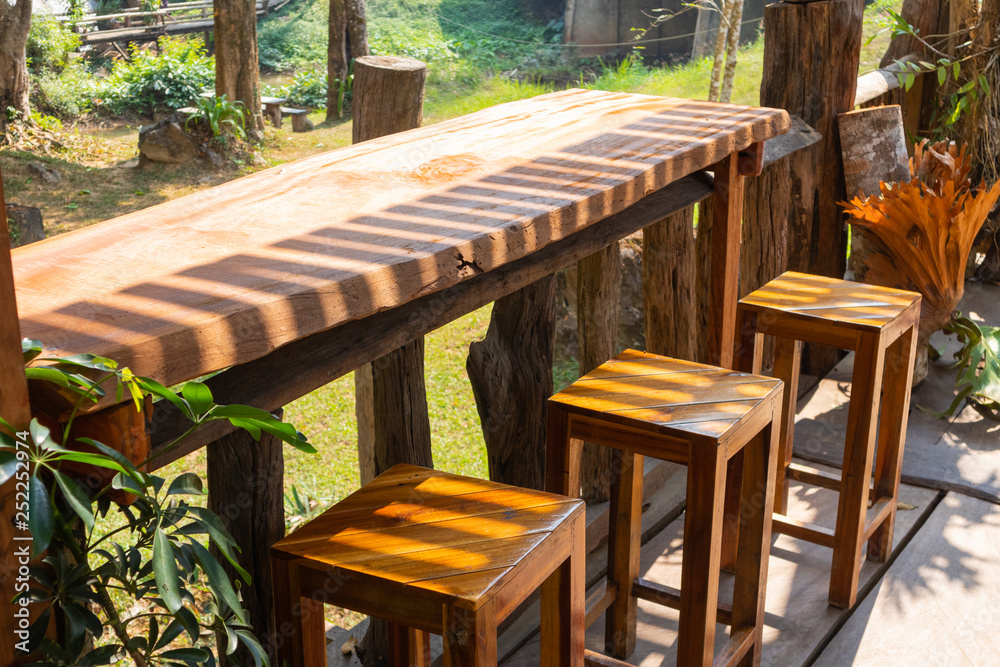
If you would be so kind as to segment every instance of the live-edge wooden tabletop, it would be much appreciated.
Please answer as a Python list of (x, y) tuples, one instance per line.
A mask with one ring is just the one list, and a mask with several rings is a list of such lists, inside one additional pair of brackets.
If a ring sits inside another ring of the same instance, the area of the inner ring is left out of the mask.
[(568, 90), (492, 107), (469, 115), (298, 160), (206, 190), (15, 250), (13, 264), (22, 336), (40, 339), (51, 356), (90, 352), (111, 357), (135, 371), (169, 385), (260, 357), (288, 342), (405, 303), (516, 259), (618, 212), (677, 179), (715, 163), (730, 154), (786, 131), (790, 121), (785, 111), (651, 96), (584, 90)]

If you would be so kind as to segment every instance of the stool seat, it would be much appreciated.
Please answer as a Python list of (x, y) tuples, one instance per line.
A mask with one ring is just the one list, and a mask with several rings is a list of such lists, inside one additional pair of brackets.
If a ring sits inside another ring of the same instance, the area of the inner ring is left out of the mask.
[(598, 418), (630, 427), (683, 437), (695, 437), (696, 441), (717, 444), (782, 384), (778, 380), (660, 356), (634, 350), (626, 350), (617, 357), (603, 364), (549, 399), (569, 412)]
[[(280, 614), (300, 596), (357, 610), (417, 631), (439, 633), (445, 637), (446, 664), (495, 664), (496, 625), (555, 572), (553, 586), (569, 586), (572, 582), (559, 582), (560, 568), (580, 541), (577, 567), (577, 623), (582, 625), (584, 503), (576, 499), (408, 465), (397, 465), (274, 545), (271, 551), (276, 580), (301, 590), (287, 592), (287, 602), (275, 602)], [(575, 597), (568, 593), (549, 596), (549, 614), (560, 615), (559, 599)], [(471, 656), (477, 644), (466, 640), (475, 635), (481, 644), (491, 644), (493, 653)], [(413, 655), (409, 648), (402, 652), (418, 664), (426, 664), (427, 655)], [(308, 660), (287, 653), (291, 664), (308, 664)], [(578, 663), (582, 663), (582, 626), (579, 631)], [(455, 632), (456, 622), (467, 630)]]
[(806, 324), (813, 323), (838, 324), (850, 329), (870, 331), (878, 331), (893, 323), (920, 298), (916, 293), (890, 288), (788, 271), (740, 300), (739, 304), (742, 309), (759, 313), (764, 312), (779, 313), (790, 321), (799, 321)]
[[(608, 473), (611, 483), (607, 580), (588, 600), (586, 619), (588, 626), (605, 613), (605, 647), (617, 659), (627, 658), (635, 649), (638, 598), (680, 610), (677, 665), (759, 665), (762, 647), (763, 610), (777, 447), (777, 430), (771, 427), (780, 413), (782, 383), (778, 380), (627, 349), (552, 397), (548, 405), (546, 489), (566, 494), (579, 492), (581, 444), (586, 441), (618, 450)], [(644, 455), (688, 465), (681, 589), (676, 589), (639, 577)], [(718, 603), (720, 567), (724, 564), (735, 572), (733, 604)], [(723, 516), (727, 487), (727, 464), (738, 461), (739, 472), (729, 486), (737, 512), (725, 526)], [(717, 657), (714, 653), (716, 622), (731, 626), (728, 643)], [(625, 664), (587, 651), (589, 664)]]

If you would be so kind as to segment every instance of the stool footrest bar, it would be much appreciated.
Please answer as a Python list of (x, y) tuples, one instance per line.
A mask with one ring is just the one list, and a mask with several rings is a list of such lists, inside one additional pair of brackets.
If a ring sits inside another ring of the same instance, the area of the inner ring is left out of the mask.
[(816, 486), (836, 491), (840, 490), (842, 481), (840, 475), (823, 471), (812, 467), (793, 462), (788, 465), (786, 469), (786, 476), (790, 479)]
[(727, 667), (738, 664), (753, 645), (754, 641), (754, 628), (750, 626), (742, 625), (732, 630), (729, 642), (715, 659), (713, 664), (722, 667)]
[(585, 603), (585, 628), (589, 628), (611, 605), (617, 598), (617, 588), (609, 585), (606, 578), (605, 578), (597, 590), (588, 597)]
[(584, 650), (584, 664), (588, 667), (634, 667), (629, 663), (618, 660), (590, 650)]
[(796, 520), (780, 514), (775, 513), (772, 518), (772, 528), (773, 532), (784, 534), (832, 549), (835, 543), (835, 535), (833, 530), (824, 527)]
[(875, 501), (871, 507), (867, 509), (864, 537), (867, 540), (871, 535), (883, 522), (888, 517), (896, 502), (892, 497), (881, 497)]
[[(647, 601), (674, 609), (680, 610), (681, 590), (641, 578), (637, 578), (633, 584), (632, 591), (633, 596)], [(719, 601), (717, 608), (717, 622), (726, 625), (730, 625), (732, 621), (732, 605)]]

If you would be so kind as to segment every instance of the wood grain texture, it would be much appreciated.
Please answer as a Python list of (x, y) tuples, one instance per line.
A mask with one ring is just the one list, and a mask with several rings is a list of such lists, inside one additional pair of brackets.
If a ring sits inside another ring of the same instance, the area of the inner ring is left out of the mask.
[(497, 481), (521, 487), (540, 489), (544, 487), (546, 401), (553, 392), (552, 372), (555, 332), (555, 278), (553, 274), (495, 302), (486, 339), (471, 343), (466, 365), (486, 443), (490, 478)]
[[(252, 576), (252, 582), (240, 588), (242, 602), (247, 612), (247, 620), (258, 638), (272, 638), (276, 636), (273, 614), (274, 605), (269, 553), (271, 545), (283, 537), (285, 532), (283, 490), (283, 475), (284, 469), (283, 442), (265, 432), (257, 442), (247, 431), (239, 430), (207, 446), (208, 506), (221, 520), (239, 547), (238, 562)], [(241, 646), (233, 656), (222, 656), (221, 665), (241, 665), (253, 663), (252, 655)], [(216, 556), (231, 580), (239, 580), (239, 574), (216, 550)], [(266, 649), (273, 664), (277, 658), (277, 648), (269, 644)]]
[[(853, 108), (859, 63), (863, 16), (863, 0), (825, 0), (800, 4), (780, 2), (765, 7), (765, 24), (768, 37), (765, 41), (764, 81), (769, 85), (761, 91), (761, 104), (782, 108), (799, 116), (822, 136), (821, 141), (790, 156), (787, 169), (779, 165), (767, 182), (768, 189), (757, 191), (756, 211), (762, 208), (760, 197), (773, 197), (787, 200), (787, 266), (783, 267), (778, 262), (766, 268), (768, 273), (784, 268), (842, 279), (846, 266), (846, 237), (842, 211), (836, 202), (844, 200), (845, 193), (836, 116)], [(834, 352), (812, 346), (806, 349), (803, 366), (811, 374), (823, 376), (839, 359)], [(751, 284), (775, 277), (751, 271)], [(775, 238), (781, 237), (782, 216), (776, 219)]]
[[(89, 228), (13, 251), (23, 333), (44, 340), (51, 355), (90, 351), (106, 355), (168, 385), (260, 357), (291, 341), (434, 293), (525, 256), (620, 211), (662, 186), (787, 129), (788, 117), (783, 111), (594, 91), (570, 90), (491, 108), (466, 116), (291, 163)], [(122, 271), (140, 254), (146, 258), (142, 272)]]
[(423, 62), (412, 58), (389, 56), (366, 56), (355, 59), (353, 89), (354, 99), (352, 132), (353, 142), (357, 143), (418, 127), (422, 124), (424, 85), (427, 67)]
[(646, 348), (649, 352), (684, 359), (695, 359), (697, 355), (697, 279), (694, 231), (694, 207), (691, 207), (643, 229), (643, 257), (642, 266), (643, 308)]
[(733, 357), (732, 342), (735, 336), (736, 302), (739, 296), (739, 275), (740, 239), (743, 210), (743, 179), (738, 170), (739, 154), (732, 154), (715, 165), (715, 194), (713, 202), (713, 218), (711, 256), (712, 268), (709, 289), (710, 308), (708, 312), (707, 349), (708, 363), (727, 368), (732, 367)]
[[(621, 273), (621, 263), (619, 243), (615, 242), (602, 250), (578, 262), (577, 281), (577, 326), (579, 357), (578, 361), (581, 374), (589, 372), (613, 357), (616, 351), (620, 301)], [(580, 473), (582, 497), (589, 502), (603, 502), (609, 500), (611, 480), (607, 472), (611, 467), (611, 451), (592, 443), (584, 443)]]

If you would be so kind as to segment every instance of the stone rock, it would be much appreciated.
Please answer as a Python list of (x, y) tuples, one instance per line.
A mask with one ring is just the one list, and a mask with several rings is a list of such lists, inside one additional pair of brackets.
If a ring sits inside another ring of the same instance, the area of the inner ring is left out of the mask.
[(139, 134), (139, 150), (142, 157), (149, 161), (162, 163), (177, 164), (185, 163), (194, 159), (200, 154), (197, 141), (184, 131), (178, 121), (178, 116), (175, 114), (153, 125), (141, 128)]
[(210, 149), (205, 149), (203, 156), (205, 161), (217, 169), (223, 167), (225, 163), (223, 157), (217, 152)]
[[(14, 203), (7, 203), (6, 212), (11, 234), (11, 247), (21, 246), (45, 239), (45, 233), (40, 209), (34, 207), (24, 206)], [(18, 236), (15, 243), (14, 235)]]
[[(624, 238), (620, 244), (622, 283), (620, 293), (619, 322), (617, 338), (618, 349), (645, 349), (642, 285), (642, 237), (640, 233)], [(577, 320), (576, 308), (577, 298), (577, 269), (574, 265), (557, 273), (555, 358), (558, 364), (565, 363), (578, 357)]]
[(60, 173), (56, 170), (40, 162), (33, 162), (28, 164), (28, 169), (33, 175), (37, 176), (49, 184), (55, 184), (61, 182), (62, 178)]

